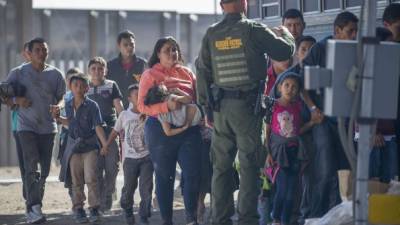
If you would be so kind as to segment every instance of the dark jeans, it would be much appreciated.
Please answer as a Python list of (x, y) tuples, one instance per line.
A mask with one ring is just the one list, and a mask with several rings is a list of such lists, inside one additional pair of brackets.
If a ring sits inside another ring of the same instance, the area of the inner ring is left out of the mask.
[(299, 163), (297, 159), (298, 147), (290, 147), (287, 151), (289, 163), (289, 167), (281, 168), (279, 170), (276, 179), (276, 190), (274, 199), (272, 215), (273, 219), (280, 222), (283, 225), (289, 225), (293, 207), (293, 203), (295, 198), (294, 194), (296, 190), (297, 183), (299, 170)]
[[(17, 132), (18, 138), (20, 142), (23, 155), (24, 166), (25, 172), (25, 186), (27, 202), (27, 210), (30, 210), (32, 206), (39, 204), (42, 205), (42, 201), (44, 194), (46, 178), (48, 177), (50, 168), (52, 152), (54, 141), (55, 134), (38, 134), (33, 132), (27, 131), (21, 131)], [(38, 168), (38, 164), (40, 164), (40, 172)]]
[[(16, 146), (17, 154), (19, 165), (20, 172), (21, 174), (21, 178), (23, 187), (22, 191), (23, 197), (25, 201), (27, 200), (26, 196), (25, 179), (25, 172), (23, 156), (21, 145), (16, 131), (13, 131), (13, 135), (15, 140)], [(26, 201), (25, 204), (27, 203)]]
[[(109, 147), (109, 153), (105, 156), (98, 154), (97, 171), (97, 178), (99, 195), (101, 207), (102, 210), (110, 210), (112, 206), (112, 196), (115, 191), (116, 181), (117, 176), (119, 171), (119, 160), (120, 160), (118, 143), (115, 139)], [(112, 132), (108, 129), (106, 129), (106, 134), (107, 136)]]
[(121, 199), (120, 200), (121, 208), (125, 209), (133, 209), (133, 204), (134, 194), (138, 185), (139, 180), (139, 190), (141, 201), (140, 203), (139, 214), (141, 218), (147, 218), (151, 216), (151, 207), (153, 184), (153, 165), (149, 155), (145, 157), (137, 159), (129, 158), (125, 158), (123, 165), (124, 179), (124, 185), (122, 189)]
[(341, 199), (339, 189), (339, 184), (337, 171), (341, 166), (346, 164), (347, 160), (343, 155), (341, 144), (338, 136), (336, 124), (326, 118), (322, 123), (314, 126), (312, 130), (313, 134), (313, 139), (315, 147), (315, 153), (312, 162), (312, 178), (313, 182), (312, 187), (312, 198), (311, 202), (310, 213), (307, 218), (312, 218), (321, 217), (333, 207), (341, 203)]
[(183, 194), (184, 200), (186, 217), (187, 223), (197, 221), (197, 205), (199, 190), (201, 163), (201, 153), (200, 148), (202, 144), (199, 127), (191, 127), (183, 133), (169, 137), (165, 135), (160, 123), (156, 118), (149, 118), (145, 125), (145, 141), (149, 149), (154, 166), (156, 179), (156, 193), (162, 218), (165, 224), (172, 225), (173, 207), (173, 202), (174, 186), (177, 161), (182, 169), (182, 175), (184, 182)]

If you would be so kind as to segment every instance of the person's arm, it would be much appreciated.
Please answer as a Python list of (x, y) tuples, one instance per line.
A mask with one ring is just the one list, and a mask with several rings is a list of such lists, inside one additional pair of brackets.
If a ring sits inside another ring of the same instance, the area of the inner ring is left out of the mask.
[(96, 134), (100, 141), (103, 147), (101, 149), (100, 154), (103, 155), (107, 155), (108, 153), (107, 142), (105, 133), (103, 127), (101, 125), (97, 125), (95, 128), (95, 130)]
[(182, 127), (178, 128), (171, 128), (171, 125), (167, 122), (161, 122), (162, 127), (166, 136), (173, 136), (181, 133), (186, 130), (189, 126), (190, 125), (186, 124)]
[(267, 165), (272, 166), (273, 164), (273, 160), (271, 155), (269, 146), (270, 146), (269, 144), (271, 131), (271, 127), (270, 124), (266, 124), (265, 127), (265, 134), (264, 145), (267, 150), (268, 154), (267, 153), (266, 163)]
[(122, 94), (116, 82), (113, 82), (112, 97), (113, 95), (113, 105), (116, 110), (118, 116), (124, 109), (124, 107), (121, 99), (123, 98)]
[(113, 104), (116, 110), (118, 116), (124, 109), (123, 106), (123, 104), (120, 98), (117, 98), (113, 100)]
[(66, 127), (68, 127), (69, 123), (69, 120), (65, 117), (60, 116), (56, 118), (57, 123), (59, 123)]
[(208, 38), (208, 31), (202, 41), (202, 45), (197, 60), (195, 61), (196, 69), (196, 83), (197, 103), (202, 106), (209, 107), (210, 105), (209, 101), (210, 91), (210, 87), (213, 82), (212, 69), (211, 55), (210, 50), (211, 47)]
[(253, 23), (252, 28), (250, 32), (250, 38), (255, 41), (256, 48), (262, 50), (266, 53), (273, 59), (277, 61), (283, 61), (288, 59), (294, 55), (295, 49), (295, 40), (289, 31), (285, 27), (281, 26), (271, 29), (262, 24), (258, 23)]
[[(186, 94), (181, 95), (171, 94), (171, 97), (173, 101), (175, 101), (179, 102), (183, 104), (188, 104), (192, 103), (193, 99), (190, 95)], [(184, 93), (183, 91), (180, 92)]]

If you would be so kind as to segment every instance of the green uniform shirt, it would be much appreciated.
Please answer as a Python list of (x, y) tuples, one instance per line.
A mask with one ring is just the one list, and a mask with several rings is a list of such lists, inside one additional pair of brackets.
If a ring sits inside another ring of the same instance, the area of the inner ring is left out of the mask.
[(271, 30), (264, 25), (251, 20), (247, 19), (244, 14), (236, 13), (226, 15), (222, 21), (211, 26), (208, 30), (202, 41), (202, 45), (198, 59), (196, 62), (197, 74), (197, 87), (198, 103), (202, 105), (207, 105), (207, 98), (210, 86), (213, 83), (222, 88), (230, 90), (237, 90), (246, 91), (256, 88), (260, 81), (266, 78), (266, 63), (265, 54), (269, 55), (272, 59), (279, 61), (287, 60), (294, 54), (295, 48), (295, 41), (293, 37), (289, 32), (285, 31), (281, 37), (277, 37)]

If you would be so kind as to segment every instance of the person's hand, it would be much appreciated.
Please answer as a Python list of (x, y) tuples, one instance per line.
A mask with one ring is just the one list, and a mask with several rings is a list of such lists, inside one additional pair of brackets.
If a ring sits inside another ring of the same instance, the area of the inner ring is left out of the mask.
[(49, 110), (52, 116), (52, 117), (56, 119), (56, 118), (60, 117), (61, 108), (57, 105), (50, 105), (50, 109)]
[(172, 111), (177, 110), (181, 108), (181, 103), (173, 100), (174, 99), (168, 99), (167, 104), (169, 111)]
[(27, 108), (31, 106), (32, 104), (32, 102), (26, 98), (24, 97), (16, 97), (15, 100), (16, 104), (20, 106), (20, 107)]
[(281, 25), (276, 27), (271, 28), (271, 29), (275, 34), (277, 37), (282, 37), (284, 32), (286, 31), (288, 32), (287, 28)]
[(377, 134), (373, 137), (374, 139), (373, 138), (374, 143), (374, 147), (376, 147), (380, 148), (385, 146), (385, 141), (383, 135), (379, 134)]
[(311, 113), (311, 120), (313, 123), (314, 124), (318, 124), (322, 123), (322, 122), (324, 119), (324, 114), (319, 110), (321, 109), (315, 108)]
[(275, 163), (274, 162), (272, 158), (271, 154), (268, 154), (266, 160), (266, 161), (267, 166), (271, 166)]
[(108, 146), (106, 146), (108, 145), (104, 146), (101, 148), (100, 155), (104, 156), (108, 154)]
[(213, 121), (210, 120), (208, 116), (205, 116), (204, 120), (205, 122), (205, 126), (211, 128), (213, 128)]
[(188, 129), (190, 126), (187, 122), (182, 128), (184, 130)]

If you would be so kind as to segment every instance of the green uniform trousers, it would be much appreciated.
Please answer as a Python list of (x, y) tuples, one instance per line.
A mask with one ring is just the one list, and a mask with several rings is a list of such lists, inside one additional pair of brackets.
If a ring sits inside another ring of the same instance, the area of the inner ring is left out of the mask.
[(259, 151), (262, 151), (261, 138), (262, 116), (254, 116), (253, 109), (245, 100), (235, 99), (222, 99), (219, 112), (214, 112), (214, 129), (211, 150), (211, 158), (213, 166), (212, 189), (211, 206), (212, 204), (212, 225), (232, 225), (230, 217), (234, 215), (234, 201), (233, 197), (234, 183), (232, 170), (237, 151), (240, 165), (240, 183), (238, 205), (239, 225), (258, 225), (257, 200), (259, 193), (259, 187), (257, 182), (259, 177), (259, 167), (260, 157)]

